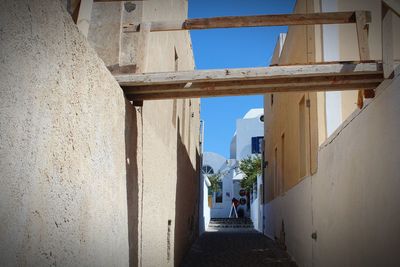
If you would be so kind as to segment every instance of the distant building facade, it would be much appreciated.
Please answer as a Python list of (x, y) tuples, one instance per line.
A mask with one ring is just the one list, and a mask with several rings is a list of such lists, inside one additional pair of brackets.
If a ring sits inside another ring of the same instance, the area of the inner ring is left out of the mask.
[(246, 197), (241, 190), (240, 181), (244, 178), (238, 167), (240, 160), (252, 155), (261, 154), (264, 125), (264, 118), (263, 109), (250, 109), (243, 118), (236, 120), (236, 130), (230, 144), (230, 158), (228, 159), (214, 152), (205, 152), (203, 155), (203, 162), (202, 171), (205, 176), (219, 173), (221, 178), (220, 187), (220, 191), (213, 193), (209, 192), (210, 218), (226, 218), (229, 217), (233, 197), (242, 201), (238, 208), (239, 213), (242, 212), (244, 216), (250, 217), (250, 213)]

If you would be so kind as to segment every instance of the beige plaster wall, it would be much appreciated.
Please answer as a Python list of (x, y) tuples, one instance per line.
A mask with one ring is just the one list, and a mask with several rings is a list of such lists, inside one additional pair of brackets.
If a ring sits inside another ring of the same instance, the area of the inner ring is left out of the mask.
[(311, 188), (312, 186), (310, 178), (306, 178), (289, 190), (283, 195), (276, 198), (263, 206), (265, 219), (264, 222), (264, 234), (273, 240), (277, 239), (281, 241), (282, 221), (284, 225), (285, 241), (288, 253), (295, 259), (298, 266), (312, 266), (312, 253), (313, 241), (310, 236), (313, 230), (313, 216), (311, 207), (312, 199)]
[[(398, 140), (400, 133), (400, 122), (398, 118), (400, 111), (400, 76), (393, 81), (387, 81), (377, 89), (377, 95), (362, 111), (355, 111), (321, 147), (319, 153), (317, 174), (307, 178), (284, 195), (266, 204), (266, 234), (270, 236), (278, 236), (281, 229), (281, 220), (285, 222), (286, 243), (289, 252), (300, 266), (398, 266), (397, 252), (400, 245), (400, 210), (398, 205), (400, 198), (398, 191), (400, 180), (398, 168), (400, 161), (400, 148)], [(317, 241), (311, 239), (311, 232), (317, 232)]]
[[(317, 172), (317, 156), (318, 146), (322, 144), (328, 136), (327, 125), (328, 117), (336, 114), (336, 109), (340, 114), (339, 123), (347, 118), (357, 107), (357, 91), (338, 92), (340, 99), (338, 108), (329, 109), (328, 101), (324, 92), (316, 93), (292, 93), (266, 94), (264, 102), (266, 125), (265, 133), (266, 157), (270, 167), (265, 170), (266, 184), (265, 182), (266, 201), (271, 200), (297, 184), (304, 177)], [(288, 33), (280, 56), (275, 52), (272, 62), (279, 65), (309, 63), (315, 61), (322, 61), (327, 58), (340, 61), (359, 60), (356, 26), (350, 23), (345, 25), (331, 25), (327, 27), (288, 26)], [(329, 11), (343, 11), (366, 10), (371, 12), (372, 16), (369, 28), (369, 40), (371, 59), (381, 60), (381, 1), (375, 0), (361, 1), (329, 0), (318, 1), (306, 0), (297, 0), (293, 13), (299, 13)], [(306, 144), (307, 148), (305, 153), (300, 153), (299, 108), (299, 102), (304, 95), (311, 105), (307, 109), (310, 115), (306, 119)], [(393, 30), (395, 59), (400, 57), (400, 40)], [(338, 45), (331, 51), (323, 46), (330, 41)], [(303, 157), (307, 171), (305, 176), (301, 174), (300, 167)], [(393, 24), (393, 29), (400, 27), (400, 19), (394, 15)], [(285, 144), (282, 149), (282, 138), (283, 134)], [(274, 100), (274, 106), (270, 105), (272, 96)], [(274, 154), (277, 149), (277, 158)]]
[[(136, 158), (138, 196), (137, 194), (138, 212), (137, 224), (133, 225), (130, 237), (133, 245), (137, 239), (137, 248), (131, 248), (132, 253), (137, 255), (137, 260), (130, 263), (134, 265), (147, 266), (177, 266), (188, 249), (198, 234), (198, 215), (199, 151), (200, 99), (178, 99), (174, 100), (144, 101), (143, 107), (137, 107), (138, 127)], [(118, 37), (126, 46), (115, 47), (115, 44), (107, 43), (109, 36), (114, 34), (117, 29), (113, 22), (119, 21), (115, 17), (107, 19), (104, 15), (110, 7), (120, 19), (122, 9), (124, 23), (128, 23), (176, 20), (187, 18), (187, 0), (158, 0), (152, 1), (135, 2), (136, 6), (135, 10), (129, 13), (125, 11), (124, 3), (108, 3), (106, 7), (103, 3), (95, 3), (89, 35), (89, 40), (99, 53), (109, 65), (120, 63), (124, 64), (138, 64), (137, 56), (142, 52), (138, 50), (138, 33), (122, 34)], [(195, 69), (189, 32), (179, 32), (154, 32), (150, 33), (147, 51), (148, 55), (147, 60), (142, 67), (145, 72), (184, 70)]]
[(26, 1), (2, 1), (0, 12), (0, 169), (0, 266), (127, 266), (129, 258), (128, 239), (127, 188), (126, 153), (126, 105), (122, 91), (96, 54), (79, 32), (60, 1), (42, 0)]
[[(142, 248), (142, 266), (177, 266), (197, 235), (198, 231), (198, 211), (199, 155), (200, 99), (195, 99), (175, 100), (145, 101), (143, 107), (143, 181)], [(160, 33), (151, 33), (149, 43), (149, 57), (147, 62), (146, 71), (173, 71), (177, 66), (178, 70), (189, 70), (194, 68), (194, 63), (189, 32), (162, 32)], [(143, 2), (143, 21), (175, 20), (187, 18), (187, 1), (160, 1)], [(178, 57), (177, 64), (175, 62), (175, 49)]]
[[(264, 186), (266, 194), (265, 200), (269, 201), (288, 190), (300, 182), (303, 178), (311, 173), (315, 172), (317, 164), (317, 150), (318, 146), (317, 133), (317, 93), (299, 92), (301, 93), (286, 93), (266, 94), (264, 98), (265, 120), (265, 132), (264, 130), (266, 159), (268, 162), (268, 167), (264, 170), (266, 179)], [(306, 26), (290, 26), (286, 37), (280, 57), (278, 53), (274, 53), (273, 62), (279, 65), (296, 64), (304, 64), (315, 61), (315, 49), (313, 45), (315, 36), (314, 27)], [(294, 13), (305, 13), (313, 11), (313, 1), (297, 1), (294, 9)], [(305, 107), (305, 113), (300, 115), (299, 104), (302, 100), (310, 102), (310, 107)], [(300, 151), (300, 139), (304, 140), (304, 150)], [(303, 158), (305, 171), (303, 173), (300, 166)], [(300, 126), (300, 116), (304, 121), (304, 125)], [(300, 130), (304, 130), (304, 136), (300, 137)]]

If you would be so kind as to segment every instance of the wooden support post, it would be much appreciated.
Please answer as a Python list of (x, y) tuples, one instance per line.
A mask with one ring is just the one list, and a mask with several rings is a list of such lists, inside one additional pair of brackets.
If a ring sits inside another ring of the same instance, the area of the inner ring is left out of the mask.
[(150, 35), (151, 23), (141, 23), (140, 29), (139, 42), (138, 48), (137, 63), (137, 73), (144, 73), (146, 70), (148, 54), (148, 49), (149, 39)]
[[(357, 11), (355, 12), (356, 20), (356, 26), (358, 42), (359, 50), (359, 56), (361, 61), (366, 61), (370, 59), (370, 54), (368, 40), (368, 24), (367, 24), (369, 20), (365, 12), (361, 12)], [(359, 90), (358, 93), (357, 106), (361, 109), (363, 106), (363, 102), (364, 96), (367, 98), (373, 98), (375, 95), (374, 90)]]
[(394, 61), (393, 40), (393, 29), (392, 24), (393, 26), (393, 12), (386, 4), (382, 3), (382, 58), (383, 64), (384, 78), (389, 78), (392, 74), (394, 70)]
[(118, 65), (114, 69), (121, 71), (122, 68), (136, 70), (139, 38), (139, 33), (127, 34), (123, 32), (123, 26), (127, 23), (139, 23), (142, 21), (143, 3), (127, 4), (131, 2), (120, 2), (121, 15), (120, 28), (119, 53), (119, 58)]
[(86, 37), (87, 37), (89, 30), (93, 1), (94, 0), (81, 0), (80, 4), (79, 13), (77, 20), (77, 26), (81, 33)]

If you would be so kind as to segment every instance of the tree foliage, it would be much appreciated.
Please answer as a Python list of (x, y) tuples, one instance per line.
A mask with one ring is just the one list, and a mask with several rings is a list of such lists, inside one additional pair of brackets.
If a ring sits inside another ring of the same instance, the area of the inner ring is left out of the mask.
[(217, 192), (221, 190), (220, 185), (221, 178), (221, 174), (220, 173), (216, 173), (214, 174), (208, 174), (207, 176), (211, 184), (210, 187), (209, 187), (212, 192)]
[(257, 175), (261, 175), (261, 158), (260, 154), (255, 156), (249, 156), (246, 158), (240, 161), (239, 165), (239, 169), (243, 172), (244, 176), (244, 177), (241, 182), (241, 187), (248, 191), (249, 191), (253, 188), (253, 184), (257, 182)]

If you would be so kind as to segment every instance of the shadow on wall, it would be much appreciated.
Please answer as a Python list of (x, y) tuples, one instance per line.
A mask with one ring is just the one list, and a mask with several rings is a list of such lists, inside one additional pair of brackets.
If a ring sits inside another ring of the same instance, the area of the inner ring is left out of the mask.
[(196, 165), (194, 170), (189, 155), (180, 135), (180, 121), (178, 117), (177, 128), (177, 177), (176, 192), (175, 215), (174, 260), (175, 266), (179, 266), (185, 254), (190, 248), (191, 244), (198, 238), (198, 217), (199, 185), (199, 171), (195, 171), (200, 169), (200, 156), (198, 151), (196, 148)]
[(137, 155), (138, 133), (138, 116), (138, 112), (134, 106), (129, 101), (125, 101), (125, 141), (126, 163), (126, 175), (127, 197), (128, 228), (129, 240), (129, 266), (138, 266), (138, 203), (139, 205), (138, 197), (139, 193), (138, 188), (138, 172)]

